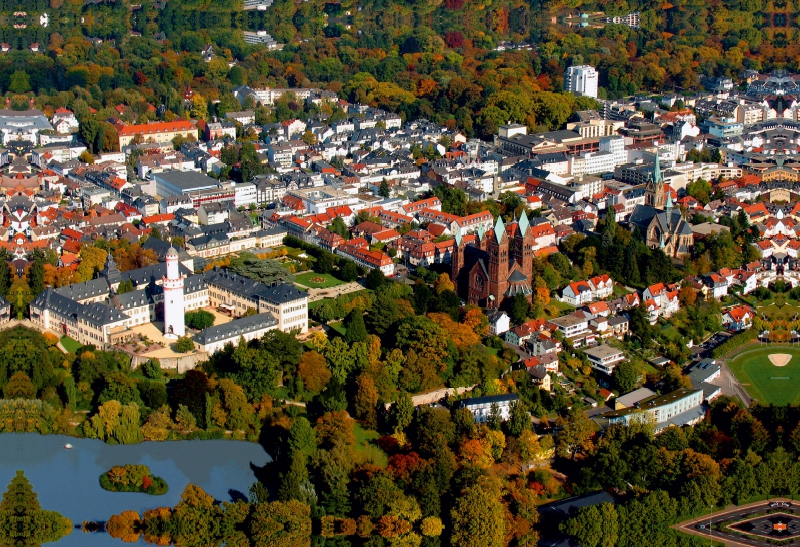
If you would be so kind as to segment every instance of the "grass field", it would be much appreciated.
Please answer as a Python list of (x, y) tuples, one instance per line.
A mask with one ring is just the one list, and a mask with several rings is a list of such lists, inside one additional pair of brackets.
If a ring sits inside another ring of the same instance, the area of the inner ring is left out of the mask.
[(388, 459), (386, 453), (377, 446), (374, 442), (381, 436), (375, 431), (364, 429), (360, 424), (356, 424), (354, 432), (356, 440), (355, 450), (363, 458), (365, 462), (371, 463), (379, 467), (386, 467), (388, 464)]
[[(307, 272), (295, 276), (295, 281), (304, 286), (311, 288), (328, 288), (343, 284), (344, 282), (336, 278), (330, 274), (322, 274), (311, 272)], [(324, 279), (324, 281), (312, 281), (312, 279), (318, 279)]]
[[(776, 346), (772, 346), (747, 350), (728, 361), (728, 366), (751, 397), (762, 403), (780, 405), (800, 403), (800, 348), (788, 346)], [(769, 360), (768, 355), (779, 353), (789, 354), (793, 357), (785, 367), (776, 367)]]
[(68, 352), (73, 353), (82, 346), (79, 342), (67, 336), (63, 336), (60, 340), (62, 345)]

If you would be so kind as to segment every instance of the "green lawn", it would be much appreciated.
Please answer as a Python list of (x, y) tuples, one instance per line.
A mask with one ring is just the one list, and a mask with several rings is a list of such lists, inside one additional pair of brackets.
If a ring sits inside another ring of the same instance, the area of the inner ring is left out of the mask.
[(60, 341), (63, 346), (68, 352), (73, 353), (82, 346), (79, 342), (67, 336), (62, 336)]
[(771, 320), (781, 319), (790, 320), (795, 314), (800, 313), (800, 307), (792, 306), (788, 302), (781, 307), (778, 307), (775, 303), (765, 306), (757, 306), (757, 312), (766, 314)]
[(681, 337), (680, 333), (671, 325), (668, 324), (662, 327), (662, 334), (669, 339), (673, 341), (680, 341)]
[(330, 274), (322, 274), (311, 272), (295, 275), (295, 281), (300, 284), (310, 288), (328, 288), (343, 284), (344, 282), (336, 278)]
[[(748, 350), (728, 361), (731, 370), (751, 397), (764, 404), (786, 405), (800, 403), (800, 348), (796, 347), (771, 345)], [(772, 364), (768, 358), (769, 354), (780, 354), (780, 353), (793, 355), (787, 366), (777, 367)]]
[(386, 467), (388, 464), (388, 458), (385, 452), (378, 447), (375, 442), (380, 436), (376, 431), (368, 430), (364, 429), (360, 424), (356, 424), (354, 432), (356, 440), (355, 450), (368, 462), (379, 467)]

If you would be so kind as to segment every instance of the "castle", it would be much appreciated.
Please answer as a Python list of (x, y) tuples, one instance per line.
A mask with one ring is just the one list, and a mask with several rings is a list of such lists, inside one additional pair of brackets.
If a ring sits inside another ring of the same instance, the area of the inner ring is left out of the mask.
[(463, 235), (458, 228), (455, 234), (456, 245), (452, 257), (452, 279), (456, 287), (457, 294), (468, 303), (487, 308), (499, 308), (507, 298), (511, 298), (520, 293), (525, 295), (529, 302), (532, 298), (532, 285), (535, 238), (528, 219), (524, 211), (518, 220), (505, 224), (499, 216), (493, 229), (485, 232), (481, 225), (476, 234)]

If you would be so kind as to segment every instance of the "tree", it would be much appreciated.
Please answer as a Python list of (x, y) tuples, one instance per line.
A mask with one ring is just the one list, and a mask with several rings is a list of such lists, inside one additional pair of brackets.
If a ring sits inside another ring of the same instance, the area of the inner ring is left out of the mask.
[(387, 283), (388, 281), (383, 273), (380, 269), (375, 268), (375, 269), (370, 270), (365, 279), (365, 286), (369, 289), (377, 291), (380, 287)]
[(282, 369), (288, 373), (294, 373), (302, 355), (303, 351), (303, 347), (294, 334), (275, 329), (266, 333), (260, 340), (260, 346), (270, 354), (279, 359)]
[(390, 420), (395, 432), (402, 432), (412, 423), (414, 414), (414, 404), (409, 394), (405, 391), (401, 391), (396, 401), (390, 408)]
[(350, 345), (356, 342), (364, 342), (368, 336), (364, 322), (363, 313), (360, 308), (357, 307), (352, 310), (345, 319), (343, 325), (346, 330), (345, 339)]
[(329, 412), (318, 418), (316, 423), (315, 428), (320, 445), (324, 448), (329, 448), (338, 444), (347, 445), (351, 445), (355, 443), (354, 429), (355, 421), (344, 411)]
[(13, 399), (17, 398), (28, 399), (33, 399), (36, 395), (36, 389), (28, 376), (23, 372), (20, 371), (13, 374), (3, 389), (3, 394), (6, 399)]
[(131, 292), (134, 290), (133, 282), (129, 279), (124, 279), (118, 286), (115, 293), (119, 295)]
[(480, 484), (476, 484), (467, 488), (456, 497), (451, 512), (452, 529), (451, 538), (451, 544), (455, 547), (500, 547), (504, 544), (505, 530), (506, 525), (503, 506), (500, 502), (498, 495)]
[(316, 351), (306, 351), (301, 358), (298, 367), (298, 372), (303, 382), (304, 387), (309, 391), (313, 393), (318, 393), (322, 391), (331, 379), (331, 373), (328, 367), (326, 360), (323, 355)]
[(510, 418), (507, 425), (509, 434), (515, 437), (519, 437), (524, 431), (528, 431), (531, 429), (532, 421), (531, 417), (526, 405), (521, 399), (511, 404)]
[(434, 283), (434, 292), (437, 294), (441, 294), (445, 291), (455, 291), (455, 286), (447, 273), (441, 273), (438, 277)]
[(353, 408), (356, 419), (360, 421), (368, 428), (373, 429), (377, 426), (377, 418), (376, 409), (378, 402), (378, 393), (375, 387), (374, 381), (370, 375), (362, 372), (356, 380), (356, 392), (353, 401)]
[(578, 510), (576, 515), (566, 521), (564, 528), (567, 534), (575, 538), (579, 544), (585, 547), (614, 547), (618, 544), (619, 528), (619, 516), (613, 504), (605, 502), (598, 505), (584, 507)]
[(556, 448), (559, 455), (563, 457), (570, 456), (573, 460), (577, 453), (586, 450), (590, 445), (590, 441), (594, 433), (594, 429), (592, 423), (584, 412), (577, 408), (571, 408), (566, 416), (559, 416), (556, 420), (556, 427), (561, 429), (557, 436)]
[(195, 349), (193, 341), (189, 337), (183, 336), (185, 337), (179, 337), (174, 344), (174, 350), (178, 353), (185, 353), (193, 351)]
[(202, 330), (212, 326), (215, 321), (215, 316), (211, 313), (205, 310), (197, 310), (193, 311), (185, 312), (185, 322), (186, 326), (196, 330)]
[(617, 365), (614, 370), (612, 376), (616, 386), (620, 394), (627, 393), (634, 390), (639, 380), (639, 373), (635, 366), (630, 361), (626, 360)]
[(28, 270), (28, 281), (32, 294), (37, 295), (43, 292), (45, 288), (44, 277), (45, 273), (44, 268), (44, 261), (38, 258), (33, 261)]
[(302, 452), (307, 456), (312, 456), (318, 446), (316, 432), (305, 417), (301, 416), (295, 419), (289, 432), (288, 444), (291, 453), (298, 451)]
[(358, 269), (355, 263), (349, 260), (347, 260), (342, 267), (340, 271), (339, 276), (342, 281), (349, 282), (355, 281), (358, 277)]
[(380, 184), (378, 192), (378, 196), (388, 199), (391, 195), (391, 190), (386, 180), (387, 179), (383, 179)]
[(525, 294), (521, 293), (516, 293), (511, 299), (510, 313), (511, 319), (514, 324), (521, 324), (526, 321), (530, 310), (530, 304)]

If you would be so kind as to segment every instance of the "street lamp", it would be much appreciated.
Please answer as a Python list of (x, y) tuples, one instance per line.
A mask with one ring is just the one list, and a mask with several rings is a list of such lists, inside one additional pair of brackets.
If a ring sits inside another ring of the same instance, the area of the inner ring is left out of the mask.
[(711, 504), (710, 507), (709, 525), (708, 530), (710, 541), (710, 545), (713, 547), (713, 539), (712, 526), (713, 508), (713, 504)]

